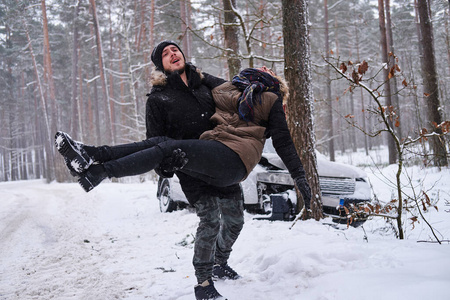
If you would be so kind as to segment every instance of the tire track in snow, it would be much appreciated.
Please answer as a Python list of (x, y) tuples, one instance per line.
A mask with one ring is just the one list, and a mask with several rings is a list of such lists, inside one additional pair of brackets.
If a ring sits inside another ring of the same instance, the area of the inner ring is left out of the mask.
[[(74, 224), (70, 223), (74, 216), (78, 216), (82, 220), (86, 218), (95, 221), (95, 213), (92, 208), (92, 197), (81, 197), (87, 204), (80, 207), (79, 203), (70, 202), (64, 199), (78, 199), (72, 195), (67, 195), (64, 189), (64, 185), (49, 185), (29, 186), (21, 191), (11, 184), (10, 189), (0, 191), (1, 199), (9, 199), (1, 211), (3, 228), (1, 230), (0, 259), (1, 264), (0, 275), (0, 299), (81, 299), (121, 299), (125, 289), (111, 289), (111, 286), (121, 287), (121, 283), (116, 280), (114, 274), (105, 274), (98, 265), (109, 258), (82, 240), (88, 236), (93, 229), (81, 222)], [(3, 256), (9, 258), (4, 263), (1, 259)], [(33, 195), (32, 200), (24, 195)], [(35, 189), (30, 193), (30, 187)]]

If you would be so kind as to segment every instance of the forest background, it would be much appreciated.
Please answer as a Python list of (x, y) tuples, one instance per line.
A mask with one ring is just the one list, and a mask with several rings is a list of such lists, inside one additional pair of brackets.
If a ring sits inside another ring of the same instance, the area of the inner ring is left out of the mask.
[[(58, 163), (52, 139), (56, 130), (68, 131), (71, 136), (88, 144), (115, 144), (145, 139), (145, 109), (146, 95), (151, 89), (150, 79), (153, 69), (150, 57), (153, 48), (160, 40), (169, 39), (179, 42), (188, 60), (212, 75), (229, 79), (241, 68), (265, 65), (283, 75), (285, 64), (283, 37), (282, 1), (252, 0), (245, 1), (225, 0), (157, 0), (152, 1), (90, 0), (37, 1), (1, 0), (0, 8), (0, 181), (46, 178), (50, 180), (67, 181), (69, 177), (62, 162)], [(370, 137), (355, 127), (360, 127), (367, 132), (382, 128), (378, 114), (370, 113), (377, 110), (367, 93), (361, 89), (349, 88), (349, 84), (330, 68), (325, 59), (336, 65), (354, 66), (364, 61), (370, 66), (364, 76), (369, 79), (366, 84), (376, 89), (390, 85), (395, 116), (395, 129), (400, 137), (412, 136), (430, 126), (427, 114), (429, 95), (423, 85), (424, 58), (421, 32), (416, 0), (385, 0), (382, 10), (386, 18), (388, 57), (394, 60), (393, 78), (387, 84), (382, 74), (385, 68), (379, 18), (380, 1), (358, 0), (309, 1), (308, 7), (311, 71), (313, 98), (313, 125), (316, 149), (334, 160), (335, 152), (363, 151), (388, 145), (388, 135), (380, 134)], [(449, 0), (418, 0), (428, 2), (428, 13), (432, 27), (439, 102), (437, 109), (446, 121), (450, 112), (450, 65)], [(428, 164), (428, 146), (424, 140), (408, 163)], [(235, 45), (229, 33), (229, 28), (234, 29)], [(235, 10), (230, 12), (229, 4), (234, 4)]]

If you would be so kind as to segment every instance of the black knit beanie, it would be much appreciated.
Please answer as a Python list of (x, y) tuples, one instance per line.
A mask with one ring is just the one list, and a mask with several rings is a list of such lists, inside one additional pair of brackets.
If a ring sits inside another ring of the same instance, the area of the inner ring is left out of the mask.
[(152, 61), (155, 65), (157, 70), (164, 72), (164, 70), (162, 60), (162, 53), (165, 47), (169, 45), (173, 45), (177, 47), (182, 54), (185, 61), (186, 63), (186, 59), (183, 52), (176, 42), (170, 40), (167, 40), (160, 42), (154, 49), (151, 56)]

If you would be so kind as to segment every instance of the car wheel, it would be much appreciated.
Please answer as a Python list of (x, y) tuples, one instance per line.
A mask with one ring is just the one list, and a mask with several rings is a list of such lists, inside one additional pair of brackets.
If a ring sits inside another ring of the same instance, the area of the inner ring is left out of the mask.
[(177, 208), (177, 204), (170, 196), (170, 184), (168, 180), (163, 180), (160, 186), (160, 193), (159, 197), (160, 211), (165, 213), (166, 212), (171, 212), (176, 210)]

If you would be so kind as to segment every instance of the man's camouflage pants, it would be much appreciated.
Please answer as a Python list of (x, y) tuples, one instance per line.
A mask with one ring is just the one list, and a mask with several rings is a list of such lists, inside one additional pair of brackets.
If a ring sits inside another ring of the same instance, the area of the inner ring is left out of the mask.
[(207, 196), (202, 196), (195, 204), (196, 213), (200, 220), (195, 239), (193, 263), (198, 283), (201, 283), (212, 277), (213, 265), (226, 263), (232, 250), (233, 245), (237, 239), (243, 227), (244, 222), (243, 205), (243, 200), (229, 199)]

